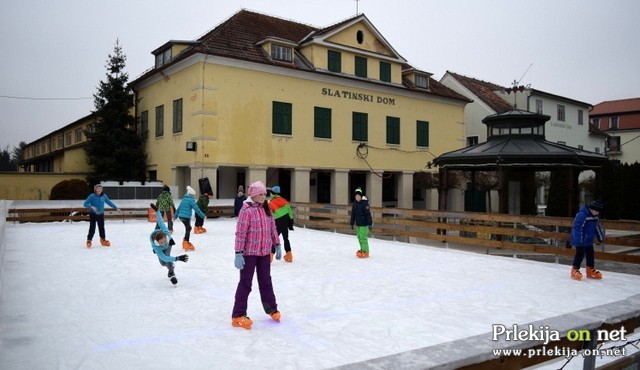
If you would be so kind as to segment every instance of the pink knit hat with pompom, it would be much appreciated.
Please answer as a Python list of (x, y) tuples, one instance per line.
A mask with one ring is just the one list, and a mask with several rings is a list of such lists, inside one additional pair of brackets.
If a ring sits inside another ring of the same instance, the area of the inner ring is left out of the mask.
[(266, 188), (264, 184), (260, 181), (256, 181), (249, 186), (248, 190), (248, 194), (252, 197), (262, 194), (266, 194)]

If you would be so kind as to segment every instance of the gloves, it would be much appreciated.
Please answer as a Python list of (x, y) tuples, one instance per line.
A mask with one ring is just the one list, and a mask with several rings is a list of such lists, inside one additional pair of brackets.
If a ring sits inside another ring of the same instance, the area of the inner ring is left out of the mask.
[(289, 222), (288, 229), (291, 231), (295, 230), (294, 229), (294, 223), (293, 219), (290, 219)]
[(187, 261), (188, 263), (188, 255), (186, 254), (181, 255), (176, 257), (178, 261), (181, 261), (186, 263)]
[(282, 249), (280, 244), (279, 244), (275, 246), (275, 257), (277, 260), (281, 260), (282, 256)]
[(234, 263), (236, 268), (240, 270), (242, 270), (244, 267), (245, 263), (243, 255), (241, 252), (235, 254), (235, 258)]

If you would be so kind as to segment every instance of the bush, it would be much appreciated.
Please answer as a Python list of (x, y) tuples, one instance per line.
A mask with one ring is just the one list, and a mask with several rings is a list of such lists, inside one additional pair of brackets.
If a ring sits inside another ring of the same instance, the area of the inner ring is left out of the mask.
[(91, 188), (85, 180), (77, 179), (72, 179), (70, 180), (65, 180), (53, 186), (51, 190), (50, 200), (73, 200), (84, 199), (92, 192)]

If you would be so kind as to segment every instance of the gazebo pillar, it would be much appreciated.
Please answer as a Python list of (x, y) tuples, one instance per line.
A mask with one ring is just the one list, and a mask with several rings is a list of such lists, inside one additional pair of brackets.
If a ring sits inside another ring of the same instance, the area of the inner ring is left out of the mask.
[(508, 213), (508, 204), (506, 195), (507, 193), (506, 179), (506, 175), (505, 171), (502, 167), (498, 166), (497, 173), (498, 171), (498, 179), (499, 183), (498, 187), (499, 207), (499, 212), (504, 214)]

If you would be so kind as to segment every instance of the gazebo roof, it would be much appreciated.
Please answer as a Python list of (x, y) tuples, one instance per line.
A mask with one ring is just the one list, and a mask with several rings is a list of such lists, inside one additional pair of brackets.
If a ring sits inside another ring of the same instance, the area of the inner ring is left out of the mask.
[[(545, 140), (544, 135), (528, 133), (526, 134), (502, 134), (489, 136), (487, 141), (476, 145), (445, 153), (434, 159), (432, 163), (442, 168), (454, 170), (494, 170), (499, 167), (522, 168), (537, 170), (548, 170), (566, 167), (593, 168), (600, 167), (609, 159), (604, 155), (552, 142)], [(487, 116), (482, 122), (488, 125), (490, 132), (494, 125), (498, 127), (506, 127), (519, 130), (525, 127), (537, 127), (543, 125), (550, 117), (545, 115), (515, 109), (510, 111)]]

